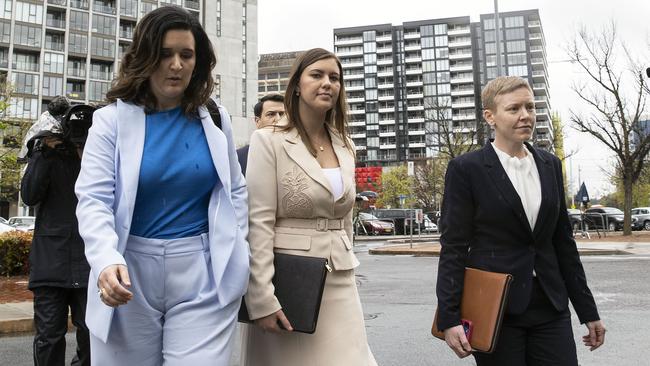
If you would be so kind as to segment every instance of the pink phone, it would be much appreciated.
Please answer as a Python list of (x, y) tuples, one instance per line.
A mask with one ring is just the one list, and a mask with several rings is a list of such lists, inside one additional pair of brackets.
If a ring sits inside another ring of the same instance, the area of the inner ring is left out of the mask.
[(462, 319), (461, 318), (461, 323), (463, 327), (464, 332), (469, 343), (471, 340), (471, 338), (473, 330), (473, 324), (470, 320)]

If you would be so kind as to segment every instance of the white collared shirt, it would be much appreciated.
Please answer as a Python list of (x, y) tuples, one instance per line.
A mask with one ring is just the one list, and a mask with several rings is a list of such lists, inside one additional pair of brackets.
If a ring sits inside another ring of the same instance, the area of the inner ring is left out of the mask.
[(492, 142), (492, 145), (504, 169), (516, 191), (519, 196), (531, 228), (534, 229), (541, 203), (541, 186), (539, 174), (532, 154), (525, 148), (526, 157), (522, 158), (513, 157), (499, 149)]

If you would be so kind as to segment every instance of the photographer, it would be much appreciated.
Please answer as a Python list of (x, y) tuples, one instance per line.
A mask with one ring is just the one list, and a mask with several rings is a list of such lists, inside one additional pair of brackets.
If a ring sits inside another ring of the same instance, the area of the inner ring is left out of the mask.
[[(76, 328), (77, 350), (71, 365), (90, 365), (89, 333), (85, 323), (85, 314), (89, 268), (84, 253), (84, 244), (79, 234), (75, 212), (77, 201), (74, 191), (74, 185), (79, 173), (83, 142), (70, 140), (67, 129), (73, 128), (64, 124), (60, 129), (39, 131), (26, 143), (30, 150), (27, 154), (29, 162), (21, 184), (21, 195), (25, 204), (36, 207), (36, 221), (30, 256), (30, 268), (29, 289), (34, 293), (34, 315), (35, 333), (33, 350), (35, 365), (65, 365), (65, 335), (67, 331), (69, 310)], [(70, 105), (65, 98), (57, 97), (48, 106), (48, 112), (59, 121)]]

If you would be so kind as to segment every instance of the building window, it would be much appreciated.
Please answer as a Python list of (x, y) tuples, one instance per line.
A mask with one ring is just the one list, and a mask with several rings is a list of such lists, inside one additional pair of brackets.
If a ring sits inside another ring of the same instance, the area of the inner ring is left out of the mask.
[(422, 52), (422, 60), (430, 60), (435, 59), (435, 49), (431, 48), (427, 49), (423, 49)]
[(46, 32), (45, 39), (45, 49), (50, 50), (62, 52), (64, 51), (64, 43), (65, 35), (61, 33), (50, 33)]
[(523, 39), (518, 41), (509, 41), (506, 43), (507, 47), (507, 52), (511, 53), (514, 52), (526, 52), (526, 43)]
[(27, 94), (38, 95), (38, 90), (39, 76), (37, 75), (14, 72), (12, 75), (12, 83), (15, 88), (15, 92), (22, 94)]
[(93, 3), (93, 11), (98, 12), (102, 12), (100, 13), (115, 15), (116, 13), (116, 8), (113, 0), (94, 0)]
[(7, 44), (11, 42), (11, 24), (8, 22), (3, 21), (1, 22), (0, 23), (0, 42), (4, 43), (8, 43)]
[(157, 8), (157, 4), (156, 3), (152, 3), (146, 2), (142, 1), (144, 2), (141, 2), (141, 8), (140, 17), (141, 17), (148, 13)]
[(0, 0), (0, 18), (9, 19), (11, 19), (12, 5), (12, 1), (10, 0)]
[(55, 97), (63, 94), (63, 77), (43, 76), (43, 86), (42, 88), (43, 92), (43, 96)]
[(527, 76), (528, 74), (528, 69), (526, 65), (522, 65), (520, 66), (509, 66), (508, 69), (508, 75), (511, 76)]
[(51, 73), (63, 74), (64, 70), (64, 55), (45, 52), (43, 55), (43, 71)]
[(89, 86), (88, 99), (92, 101), (101, 101), (105, 99), (105, 96), (108, 91), (110, 87), (110, 83), (94, 81), (90, 81)]
[(113, 17), (106, 16), (94, 14), (92, 20), (92, 32), (103, 34), (111, 36), (111, 35), (115, 35), (116, 29), (116, 19)]
[(34, 23), (39, 24), (43, 24), (43, 5), (33, 4), (32, 3), (16, 2), (16, 20), (24, 22)]
[(505, 39), (509, 40), (518, 39), (522, 39), (525, 37), (525, 33), (523, 28), (515, 28), (511, 29), (506, 29)]
[(67, 64), (68, 70), (67, 69), (68, 76), (70, 76), (84, 78), (86, 77), (86, 64), (85, 60), (71, 59), (69, 59)]
[(434, 27), (431, 25), (424, 25), (420, 27), (420, 34), (423, 39), (426, 36), (433, 36), (434, 32)]
[(435, 39), (435, 43), (436, 47), (447, 46), (448, 44), (448, 40), (447, 36), (436, 36)]
[[(376, 43), (373, 41), (369, 42), (364, 42), (363, 46), (364, 50), (364, 53), (372, 53), (376, 52)], [(373, 33), (374, 35), (374, 32)]]
[(9, 106), (9, 115), (16, 118), (31, 119), (36, 119), (38, 116), (38, 98), (32, 98), (14, 97)]
[(434, 31), (436, 35), (440, 35), (447, 34), (447, 24), (436, 24), (434, 27)]
[(113, 80), (113, 64), (109, 63), (91, 62), (90, 67), (90, 78), (94, 79), (107, 80)]
[(14, 51), (13, 58), (12, 68), (17, 70), (26, 71), (39, 72), (39, 58), (38, 54), (22, 53)]
[(88, 36), (84, 34), (71, 33), (68, 37), (68, 52), (84, 54), (88, 53)]
[(133, 17), (137, 17), (137, 7), (138, 5), (137, 0), (121, 0), (120, 3), (120, 14), (126, 16)]
[(524, 25), (524, 20), (523, 16), (516, 16), (512, 17), (506, 17), (505, 20), (505, 27), (508, 28), (519, 27), (523, 27)]
[(370, 42), (374, 43), (376, 39), (376, 32), (374, 31), (367, 31), (363, 32), (363, 41), (366, 42), (370, 41)]
[(89, 8), (89, 0), (70, 0), (70, 6), (73, 8), (85, 10), (88, 10)]
[(109, 39), (97, 37), (91, 37), (91, 55), (110, 58), (114, 58), (115, 54), (115, 39)]
[(75, 11), (70, 11), (70, 20), (69, 18), (70, 25), (70, 29), (75, 30), (84, 31), (88, 31), (89, 19), (89, 14), (85, 12)]
[(508, 54), (507, 57), (508, 63), (509, 65), (520, 64), (526, 64), (527, 62), (527, 54), (525, 53), (518, 53), (514, 54)]
[(14, 31), (14, 42), (18, 44), (33, 47), (41, 48), (41, 39), (42, 31), (41, 27), (35, 27), (24, 25), (16, 24)]
[(442, 60), (437, 60), (436, 63), (436, 70), (438, 71), (449, 70), (449, 60), (444, 59)]
[(434, 47), (434, 38), (432, 37), (424, 37), (422, 38), (421, 39), (421, 48), (430, 48)]

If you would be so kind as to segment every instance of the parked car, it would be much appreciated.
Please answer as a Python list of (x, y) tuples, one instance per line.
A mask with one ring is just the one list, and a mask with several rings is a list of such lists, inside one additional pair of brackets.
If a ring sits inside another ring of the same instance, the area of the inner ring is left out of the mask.
[(632, 217), (637, 219), (638, 227), (639, 225), (642, 229), (649, 230), (650, 230), (650, 207), (640, 207), (638, 208), (633, 208), (631, 211)]
[(426, 215), (424, 215), (424, 222), (423, 226), (422, 231), (427, 232), (436, 232), (438, 231), (438, 227), (436, 223), (435, 223)]
[(0, 217), (0, 223), (7, 224), (8, 224), (8, 220), (3, 217)]
[(8, 224), (18, 230), (25, 231), (33, 231), (35, 223), (35, 216), (15, 216), (8, 219)]
[(359, 221), (364, 228), (366, 233), (370, 235), (376, 235), (385, 234), (390, 235), (395, 233), (395, 227), (393, 223), (388, 221), (381, 221), (375, 216), (369, 213), (359, 212)]
[(0, 233), (3, 233), (16, 230), (17, 229), (7, 224), (0, 222)]
[[(596, 208), (590, 208), (585, 211), (584, 224), (585, 230), (600, 229), (606, 229), (609, 231), (623, 230), (624, 213), (620, 209), (612, 207), (598, 207)], [(632, 229), (637, 230), (641, 228), (636, 217), (632, 217)]]
[(377, 209), (372, 211), (372, 214), (381, 220), (389, 220), (393, 222), (395, 227), (395, 233), (400, 235), (411, 234), (411, 222), (412, 224), (412, 232), (417, 235), (418, 231), (418, 225), (415, 221), (415, 209)]
[(579, 231), (581, 230), (582, 218), (582, 214), (580, 210), (578, 209), (567, 209), (568, 214), (571, 226), (574, 232)]

